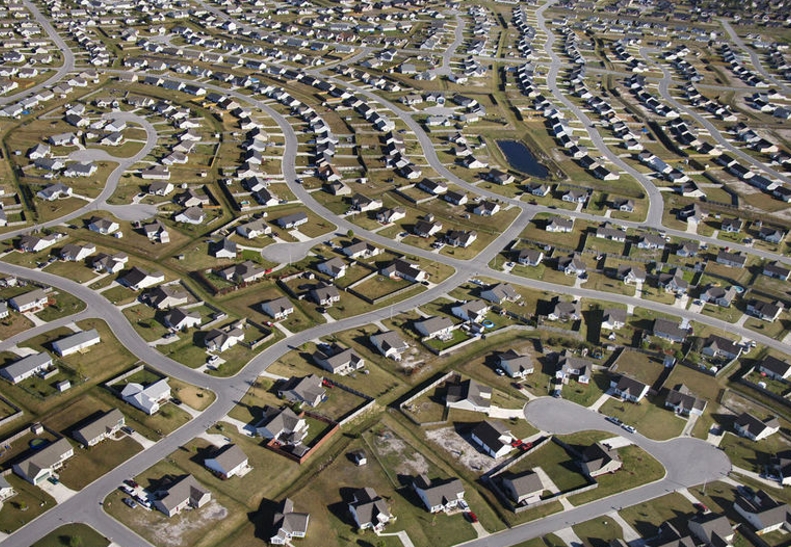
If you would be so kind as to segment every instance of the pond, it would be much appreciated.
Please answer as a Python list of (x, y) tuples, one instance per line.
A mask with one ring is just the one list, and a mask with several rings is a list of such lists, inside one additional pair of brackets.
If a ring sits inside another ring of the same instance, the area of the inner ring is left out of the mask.
[(515, 169), (536, 178), (544, 179), (548, 177), (549, 172), (545, 166), (538, 162), (531, 152), (523, 142), (514, 140), (497, 140), (497, 144), (503, 153), (510, 166)]

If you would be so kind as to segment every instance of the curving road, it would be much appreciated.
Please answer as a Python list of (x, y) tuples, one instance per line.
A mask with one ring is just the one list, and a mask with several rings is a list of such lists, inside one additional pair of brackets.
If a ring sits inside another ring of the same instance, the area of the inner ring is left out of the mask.
[(791, 94), (791, 90), (786, 83), (779, 80), (763, 66), (759, 56), (753, 49), (747, 46), (728, 21), (724, 19), (718, 19), (731, 41), (750, 56), (752, 64), (757, 71), (767, 80), (777, 87), (786, 95)]

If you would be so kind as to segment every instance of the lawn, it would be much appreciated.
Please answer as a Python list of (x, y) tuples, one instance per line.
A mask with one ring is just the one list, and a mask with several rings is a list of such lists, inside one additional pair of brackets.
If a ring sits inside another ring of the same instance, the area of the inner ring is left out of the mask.
[(40, 319), (48, 322), (77, 313), (85, 309), (85, 303), (68, 293), (55, 290), (49, 293), (51, 299), (54, 297), (55, 302), (46, 307), (35, 315)]
[(55, 500), (42, 490), (32, 485), (13, 473), (5, 477), (18, 494), (6, 501), (0, 514), (0, 531), (10, 533), (31, 521), (55, 505)]
[(662, 361), (659, 357), (647, 355), (641, 352), (625, 349), (620, 355), (617, 360), (614, 372), (628, 376), (651, 387), (657, 380), (665, 369)]
[(69, 261), (56, 261), (44, 268), (44, 271), (75, 281), (82, 284), (91, 280), (97, 276), (96, 272), (91, 268), (86, 267), (84, 263)]
[(587, 384), (580, 383), (573, 379), (562, 386), (562, 396), (566, 399), (586, 407), (591, 405), (599, 399), (606, 391), (609, 387), (609, 378), (606, 373), (600, 372), (594, 372), (592, 375), (592, 381)]
[(124, 435), (118, 440), (109, 439), (91, 447), (75, 450), (75, 456), (66, 462), (65, 466), (58, 473), (60, 479), (66, 486), (75, 490), (80, 490), (95, 480), (116, 467), (142, 450), (142, 446), (130, 437)]
[(204, 410), (214, 402), (216, 396), (214, 392), (202, 388), (182, 381), (175, 378), (169, 378), (168, 382), (171, 387), (171, 393), (185, 404), (196, 410), (200, 411)]
[(664, 398), (648, 396), (639, 403), (631, 403), (612, 398), (606, 401), (600, 409), (601, 413), (619, 418), (625, 423), (633, 426), (642, 434), (649, 438), (656, 440), (667, 440), (678, 436), (682, 431), (686, 422), (685, 420), (676, 416), (672, 411), (663, 407)]
[[(149, 415), (126, 403), (109, 391), (102, 388), (97, 388), (91, 392), (96, 397), (112, 407), (118, 407), (124, 414), (126, 418), (126, 423), (144, 436), (152, 440), (159, 440), (190, 420), (191, 416), (185, 411), (172, 404), (167, 404), (162, 407), (159, 412), (153, 415)], [(123, 386), (116, 386), (118, 390)]]
[(372, 300), (388, 296), (397, 291), (413, 285), (413, 287), (420, 286), (404, 280), (396, 280), (380, 275), (375, 275), (354, 287), (355, 292), (365, 296)]
[(17, 313), (13, 313), (0, 321), (0, 340), (5, 340), (15, 335), (25, 331), (34, 326), (32, 321), (23, 315)]
[(734, 466), (758, 473), (763, 472), (763, 467), (769, 464), (772, 457), (778, 452), (791, 448), (791, 443), (780, 435), (776, 434), (757, 442), (737, 436), (729, 432), (725, 432), (719, 446), (725, 451)]
[(573, 526), (572, 528), (579, 538), (592, 547), (608, 547), (611, 540), (623, 538), (623, 532), (621, 526), (611, 518), (605, 515)]
[(588, 482), (571, 456), (559, 445), (553, 442), (547, 442), (542, 447), (526, 456), (509, 470), (514, 473), (518, 473), (540, 467), (541, 467), (562, 493), (586, 486)]
[(139, 335), (148, 342), (160, 339), (170, 330), (157, 319), (163, 314), (151, 307), (141, 304), (125, 308), (122, 312), (127, 319)]
[(31, 547), (105, 547), (109, 545), (110, 541), (88, 525), (80, 523), (74, 523), (62, 526), (51, 532), (35, 543)]
[(622, 518), (644, 537), (653, 537), (662, 523), (669, 521), (683, 534), (686, 530), (687, 522), (694, 510), (690, 501), (679, 493), (671, 493), (656, 499), (625, 508), (619, 511)]

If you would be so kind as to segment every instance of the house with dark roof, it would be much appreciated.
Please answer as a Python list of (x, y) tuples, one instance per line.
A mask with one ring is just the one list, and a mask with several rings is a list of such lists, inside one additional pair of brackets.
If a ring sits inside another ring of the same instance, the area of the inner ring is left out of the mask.
[(348, 504), (349, 510), (359, 530), (373, 529), (378, 532), (382, 530), (394, 517), (390, 512), (387, 503), (377, 494), (373, 488), (368, 487), (354, 491), (352, 499)]
[(788, 505), (775, 500), (762, 490), (759, 490), (753, 494), (739, 495), (734, 502), (733, 508), (753, 527), (758, 535), (763, 535), (781, 529), (790, 531), (791, 509)]
[(619, 470), (623, 464), (617, 450), (598, 442), (587, 447), (580, 453), (580, 457), (577, 463), (585, 475), (592, 478), (609, 473), (613, 473)]
[(491, 405), (492, 388), (481, 384), (471, 379), (455, 382), (447, 385), (446, 404), (447, 408), (452, 408), (470, 411), (487, 413)]
[(754, 441), (758, 441), (768, 437), (779, 431), (780, 427), (780, 423), (776, 417), (770, 417), (764, 420), (761, 420), (746, 411), (738, 417), (734, 423), (734, 429), (737, 435), (747, 438)]
[(350, 348), (345, 348), (337, 344), (333, 344), (316, 351), (312, 356), (313, 360), (318, 366), (331, 373), (342, 375), (348, 374), (364, 367), (366, 360)]
[(429, 275), (416, 264), (400, 258), (394, 260), (391, 264), (381, 269), (379, 274), (392, 279), (401, 279), (412, 282), (421, 283), (428, 280)]
[(763, 267), (762, 274), (766, 276), (787, 281), (791, 275), (791, 269), (785, 267), (782, 263), (776, 262), (772, 263), (766, 263)]
[(676, 342), (683, 343), (689, 333), (687, 329), (681, 329), (677, 323), (667, 319), (657, 318), (654, 322), (652, 330), (654, 336), (668, 340), (671, 342)]
[(782, 360), (770, 355), (766, 355), (758, 365), (758, 372), (764, 374), (772, 379), (781, 380), (787, 379), (791, 374), (791, 363)]
[(314, 374), (304, 377), (299, 377), (293, 376), (286, 380), (280, 382), (277, 386), (277, 392), (278, 396), (293, 402), (304, 404), (315, 407), (323, 401), (326, 395), (326, 390), (322, 387), (323, 379)]
[(256, 424), (256, 433), (262, 437), (269, 440), (274, 440), (282, 445), (295, 446), (301, 444), (307, 435), (308, 431), (308, 425), (302, 417), (297, 415), (288, 407), (278, 408), (267, 406), (264, 409), (264, 415), (261, 421)]
[(85, 447), (94, 446), (103, 440), (116, 434), (125, 424), (125, 418), (122, 412), (117, 408), (111, 410), (92, 421), (73, 431), (72, 436)]
[(739, 357), (742, 351), (742, 345), (726, 338), (711, 334), (704, 343), (701, 353), (711, 358), (722, 359), (730, 361)]
[(685, 385), (681, 384), (669, 390), (666, 396), (664, 404), (666, 408), (671, 409), (677, 414), (683, 416), (701, 416), (707, 405), (707, 400), (696, 397)]
[(517, 506), (529, 504), (540, 500), (540, 497), (544, 490), (544, 486), (540, 476), (532, 470), (529, 470), (516, 474), (506, 471), (500, 475), (500, 483), (501, 487), (511, 501), (515, 503)]
[(621, 375), (617, 380), (611, 380), (610, 386), (613, 390), (614, 394), (623, 399), (632, 402), (637, 403), (641, 401), (649, 391), (649, 386), (625, 375)]
[(211, 501), (211, 492), (200, 484), (192, 475), (186, 475), (166, 487), (154, 501), (154, 506), (168, 517), (172, 517), (188, 507), (197, 508), (202, 507)]
[(139, 267), (135, 266), (125, 275), (118, 279), (118, 283), (134, 291), (138, 291), (165, 281), (165, 277), (164, 273), (157, 271), (153, 272), (149, 272)]
[(415, 330), (422, 336), (428, 339), (449, 337), (454, 328), (454, 324), (450, 318), (442, 316), (434, 316), (422, 320), (416, 321), (414, 325)]
[(513, 448), (510, 443), (515, 439), (508, 429), (502, 424), (495, 421), (486, 420), (477, 424), (471, 431), (471, 439), (483, 452), (496, 459), (508, 454)]
[(267, 271), (251, 260), (247, 260), (241, 263), (232, 265), (217, 272), (218, 276), (228, 281), (232, 281), (236, 283), (250, 283), (258, 280), (265, 276)]
[(480, 296), (483, 299), (496, 304), (501, 304), (507, 301), (510, 302), (516, 302), (521, 298), (521, 294), (511, 285), (506, 283), (499, 283), (481, 291)]
[(284, 319), (294, 312), (294, 307), (290, 300), (286, 297), (280, 297), (275, 299), (264, 302), (260, 304), (261, 310), (266, 314), (276, 320)]
[(413, 479), (412, 486), (415, 492), (430, 513), (447, 512), (457, 508), (464, 499), (465, 490), (461, 481), (457, 478), (442, 481), (436, 480), (432, 481), (424, 473)]
[(738, 253), (734, 253), (723, 250), (720, 250), (717, 255), (716, 260), (717, 264), (722, 264), (730, 267), (743, 268), (746, 262), (746, 255), (742, 255)]
[(184, 305), (188, 303), (189, 299), (188, 293), (177, 285), (162, 285), (154, 288), (149, 291), (144, 295), (144, 299), (153, 307), (160, 310)]
[(626, 323), (628, 315), (627, 310), (618, 308), (611, 308), (604, 310), (601, 325), (601, 330), (611, 330), (609, 331), (617, 330), (624, 327)]
[(525, 376), (534, 372), (534, 366), (533, 359), (528, 355), (521, 355), (512, 349), (506, 351), (497, 353), (496, 357), (497, 367), (511, 378), (524, 378)]
[(285, 498), (274, 515), (272, 529), (274, 533), (269, 539), (269, 543), (275, 545), (290, 545), (293, 538), (302, 538), (306, 537), (310, 517), (309, 513), (299, 513), (294, 511), (294, 505), (292, 500)]
[(228, 444), (220, 448), (215, 448), (210, 457), (204, 459), (204, 465), (224, 481), (234, 476), (241, 475), (249, 468), (248, 462), (248, 458), (237, 444)]
[(728, 547), (732, 545), (735, 535), (734, 529), (726, 516), (713, 513), (708, 513), (704, 514), (697, 514), (687, 522), (691, 534), (708, 547)]
[(372, 345), (385, 357), (396, 361), (400, 361), (403, 353), (409, 349), (409, 345), (403, 340), (399, 334), (394, 331), (387, 331), (371, 335), (369, 339)]
[(774, 322), (783, 310), (783, 306), (780, 301), (768, 302), (756, 299), (753, 299), (748, 302), (746, 310), (748, 314), (768, 322)]
[(699, 296), (700, 300), (706, 303), (713, 303), (721, 307), (729, 307), (738, 293), (733, 285), (726, 288), (713, 285), (709, 285)]

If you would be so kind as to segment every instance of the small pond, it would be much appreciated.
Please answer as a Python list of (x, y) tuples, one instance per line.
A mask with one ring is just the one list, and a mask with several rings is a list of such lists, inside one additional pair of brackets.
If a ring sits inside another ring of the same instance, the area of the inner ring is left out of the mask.
[(543, 179), (548, 178), (549, 172), (545, 166), (538, 162), (531, 152), (523, 142), (515, 140), (497, 140), (497, 144), (503, 153), (510, 166), (519, 171), (536, 178)]

